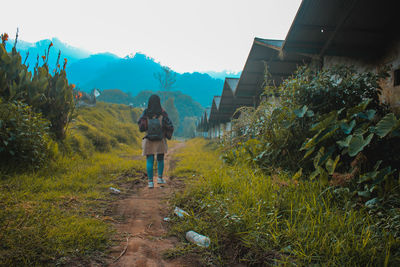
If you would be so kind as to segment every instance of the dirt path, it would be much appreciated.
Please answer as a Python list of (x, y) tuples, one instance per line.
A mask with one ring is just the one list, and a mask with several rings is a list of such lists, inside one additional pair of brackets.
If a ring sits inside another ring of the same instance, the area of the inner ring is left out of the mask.
[(189, 266), (181, 259), (171, 260), (163, 260), (162, 255), (163, 251), (174, 247), (178, 243), (177, 239), (166, 236), (167, 232), (163, 219), (167, 214), (168, 206), (166, 201), (175, 190), (174, 182), (169, 180), (169, 171), (173, 163), (171, 158), (174, 153), (186, 144), (181, 142), (170, 149), (165, 159), (165, 166), (164, 177), (167, 183), (163, 188), (156, 184), (157, 178), (154, 179), (155, 185), (155, 189), (148, 189), (147, 186), (142, 187), (135, 193), (127, 198), (118, 201), (115, 215), (125, 218), (124, 223), (114, 225), (120, 233), (125, 233), (128, 238), (128, 242), (124, 242), (119, 246), (112, 249), (112, 256), (116, 258), (126, 249), (125, 253), (117, 261), (110, 264), (109, 267), (125, 267), (129, 266), (138, 267), (150, 267), (154, 266), (159, 267), (170, 267)]

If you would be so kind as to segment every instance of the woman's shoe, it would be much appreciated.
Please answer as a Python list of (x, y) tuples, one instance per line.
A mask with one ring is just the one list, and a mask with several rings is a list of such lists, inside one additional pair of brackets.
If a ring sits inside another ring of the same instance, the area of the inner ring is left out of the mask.
[(154, 183), (152, 182), (148, 182), (148, 187), (149, 189), (153, 189), (154, 187)]
[(166, 183), (164, 179), (162, 178), (158, 178), (157, 181), (158, 184), (165, 184)]

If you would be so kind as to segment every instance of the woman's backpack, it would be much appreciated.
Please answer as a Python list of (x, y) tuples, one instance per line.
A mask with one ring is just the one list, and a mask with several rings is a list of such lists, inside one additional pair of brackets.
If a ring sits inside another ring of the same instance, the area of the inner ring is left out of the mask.
[(158, 117), (160, 118), (148, 118), (148, 124), (147, 139), (151, 141), (157, 141), (162, 140), (164, 136), (162, 128), (162, 116)]

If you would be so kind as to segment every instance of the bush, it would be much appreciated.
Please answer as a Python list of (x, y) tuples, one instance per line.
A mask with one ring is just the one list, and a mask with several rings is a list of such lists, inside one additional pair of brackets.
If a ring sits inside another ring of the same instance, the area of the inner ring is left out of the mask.
[(43, 119), (41, 115), (32, 111), (31, 107), (18, 101), (19, 102), (1, 103), (0, 106), (0, 155), (3, 167), (7, 166), (8, 164), (17, 165), (27, 164), (35, 168), (42, 166), (52, 155), (52, 151), (51, 147), (55, 146), (48, 135), (49, 123), (47, 120)]
[(16, 51), (16, 42), (11, 52), (7, 52), (5, 48), (5, 39), (0, 46), (0, 96), (6, 101), (21, 101), (31, 106), (32, 110), (43, 115), (47, 119), (51, 122), (49, 128), (52, 134), (59, 140), (65, 139), (65, 131), (73, 113), (75, 105), (73, 95), (73, 91), (74, 85), (68, 83), (65, 70), (67, 62), (66, 58), (62, 67), (59, 63), (61, 52), (59, 53), (56, 65), (52, 76), (48, 61), (49, 52), (53, 44), (51, 43), (48, 48), (46, 54), (42, 56), (43, 62), (42, 66), (39, 66), (39, 56), (33, 74), (29, 71), (27, 66), (22, 63), (21, 55)]
[[(330, 112), (342, 110), (344, 114), (349, 110), (368, 100), (368, 109), (374, 110), (378, 118), (387, 114), (389, 110), (387, 106), (379, 102), (379, 96), (381, 92), (379, 85), (379, 80), (387, 76), (385, 72), (375, 74), (370, 72), (358, 73), (353, 67), (338, 66), (317, 72), (305, 67), (300, 67), (294, 75), (286, 80), (278, 87), (267, 85), (264, 94), (269, 97), (261, 103), (257, 109), (251, 108), (240, 109), (241, 116), (234, 123), (234, 129), (240, 138), (226, 140), (225, 144), (227, 151), (238, 150), (246, 146), (245, 141), (254, 138), (261, 141), (255, 154), (249, 153), (254, 163), (265, 170), (280, 168), (294, 172), (300, 169), (313, 171), (313, 161), (303, 159), (304, 153), (299, 150), (306, 139), (314, 135), (311, 126), (329, 116)], [(231, 157), (229, 153), (225, 156), (229, 161)], [(275, 99), (271, 96), (280, 96)]]

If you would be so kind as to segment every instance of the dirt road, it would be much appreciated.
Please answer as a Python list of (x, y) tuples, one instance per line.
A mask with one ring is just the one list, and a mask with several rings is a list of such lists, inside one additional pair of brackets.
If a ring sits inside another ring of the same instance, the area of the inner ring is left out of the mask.
[(176, 188), (174, 182), (169, 179), (169, 173), (172, 163), (171, 158), (174, 153), (185, 145), (183, 141), (171, 148), (165, 159), (165, 166), (164, 177), (167, 183), (163, 188), (156, 184), (155, 178), (155, 189), (147, 189), (147, 183), (143, 186), (135, 193), (127, 198), (118, 201), (115, 211), (115, 215), (125, 218), (124, 223), (114, 225), (120, 233), (124, 233), (129, 240), (120, 244), (119, 246), (112, 249), (112, 256), (116, 258), (123, 252), (125, 253), (116, 261), (110, 264), (111, 267), (168, 267), (191, 266), (184, 263), (183, 259), (165, 260), (162, 257), (163, 251), (174, 247), (178, 242), (176, 238), (166, 236), (167, 232), (165, 228), (166, 222), (162, 221), (167, 214), (168, 206), (167, 201)]

